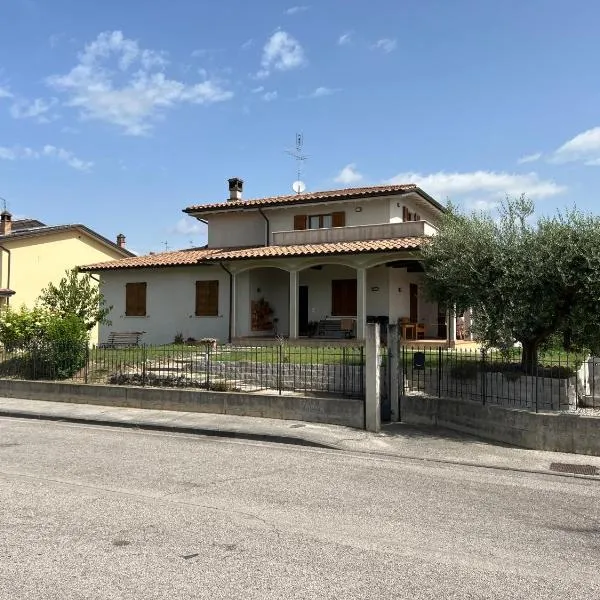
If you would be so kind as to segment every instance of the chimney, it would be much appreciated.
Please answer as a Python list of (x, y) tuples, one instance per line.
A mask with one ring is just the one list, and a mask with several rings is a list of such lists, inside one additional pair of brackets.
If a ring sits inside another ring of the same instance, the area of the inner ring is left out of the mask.
[(232, 178), (228, 180), (229, 186), (229, 190), (230, 194), (229, 201), (241, 201), (242, 199), (243, 184), (243, 180), (239, 178)]
[(12, 230), (12, 214), (5, 210), (0, 214), (0, 235), (9, 235)]
[(125, 248), (126, 244), (126, 238), (124, 234), (121, 233), (117, 235), (116, 240), (116, 244), (121, 248)]

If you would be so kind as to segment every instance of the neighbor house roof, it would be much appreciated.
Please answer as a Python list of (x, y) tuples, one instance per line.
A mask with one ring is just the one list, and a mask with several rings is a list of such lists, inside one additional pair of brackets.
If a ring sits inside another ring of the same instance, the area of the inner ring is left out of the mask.
[(394, 194), (417, 193), (438, 210), (446, 210), (439, 203), (414, 184), (392, 184), (379, 186), (352, 188), (288, 195), (242, 200), (228, 201), (216, 203), (193, 205), (182, 211), (190, 214), (206, 213), (225, 210), (254, 209), (265, 207), (272, 207), (313, 203), (317, 201), (334, 201), (383, 196)]
[(0, 244), (8, 240), (12, 240), (26, 238), (43, 236), (58, 232), (67, 231), (78, 231), (87, 235), (125, 256), (135, 256), (135, 254), (123, 247), (118, 246), (116, 243), (101, 235), (84, 225), (80, 224), (66, 224), (68, 225), (48, 226), (44, 225), (25, 228), (20, 227), (6, 235), (0, 235)]
[(207, 264), (249, 259), (321, 256), (415, 250), (419, 249), (423, 242), (423, 237), (406, 237), (404, 238), (312, 244), (281, 246), (277, 245), (256, 247), (219, 249), (211, 248), (200, 248), (154, 254), (99, 263), (80, 267), (81, 271), (92, 272), (140, 268), (152, 268)]

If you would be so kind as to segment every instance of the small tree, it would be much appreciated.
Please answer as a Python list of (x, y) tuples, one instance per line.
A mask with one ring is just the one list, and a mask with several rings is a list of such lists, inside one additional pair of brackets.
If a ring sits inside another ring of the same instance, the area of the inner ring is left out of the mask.
[(97, 285), (93, 283), (90, 275), (78, 273), (77, 269), (66, 270), (66, 274), (56, 287), (52, 282), (43, 290), (38, 300), (41, 305), (53, 312), (64, 317), (69, 316), (76, 316), (84, 322), (88, 331), (92, 329), (97, 323), (110, 324), (107, 318), (112, 308), (106, 305), (104, 298)]
[(532, 223), (534, 206), (525, 196), (514, 199), (508, 199), (502, 204), (497, 220), (484, 213), (461, 214), (452, 205), (442, 219), (439, 233), (424, 248), (426, 290), (430, 298), (446, 305), (473, 309), (475, 322), (474, 331), (476, 338), (489, 346), (504, 347), (518, 341), (523, 345), (522, 366), (529, 373), (537, 366), (539, 349), (553, 336), (559, 335), (566, 341), (596, 350), (600, 343), (600, 218), (586, 215), (574, 210)]

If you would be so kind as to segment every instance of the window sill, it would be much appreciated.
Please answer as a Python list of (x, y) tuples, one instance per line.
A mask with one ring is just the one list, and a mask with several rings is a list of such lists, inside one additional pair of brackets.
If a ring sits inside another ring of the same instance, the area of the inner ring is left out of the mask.
[(201, 319), (212, 319), (223, 318), (223, 315), (219, 314), (220, 315), (190, 315), (190, 318)]

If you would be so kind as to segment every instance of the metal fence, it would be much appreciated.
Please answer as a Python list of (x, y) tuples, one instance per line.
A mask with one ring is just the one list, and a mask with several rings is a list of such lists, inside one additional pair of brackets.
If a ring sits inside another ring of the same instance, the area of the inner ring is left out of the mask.
[(61, 348), (54, 357), (43, 356), (37, 351), (0, 351), (0, 378), (59, 380), (78, 383), (193, 388), (217, 391), (326, 393), (352, 398), (364, 398), (365, 349), (360, 345), (333, 343), (329, 345), (291, 345), (284, 343), (239, 346), (210, 344), (192, 345), (141, 346), (121, 348), (84, 348), (82, 353)]
[(519, 347), (506, 352), (472, 349), (412, 348), (400, 347), (400, 368), (405, 394), (423, 393), (436, 396), (466, 399), (482, 403), (532, 410), (573, 411), (600, 410), (600, 384), (600, 361), (582, 354), (559, 351), (545, 351), (540, 353), (539, 363), (531, 369), (524, 369), (521, 364), (522, 352)]

